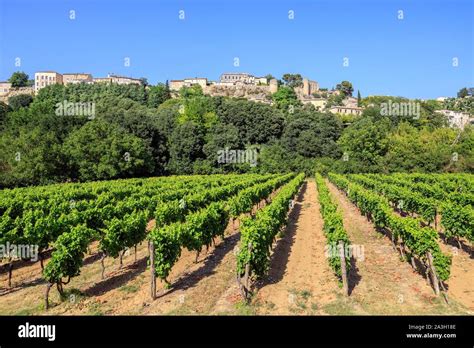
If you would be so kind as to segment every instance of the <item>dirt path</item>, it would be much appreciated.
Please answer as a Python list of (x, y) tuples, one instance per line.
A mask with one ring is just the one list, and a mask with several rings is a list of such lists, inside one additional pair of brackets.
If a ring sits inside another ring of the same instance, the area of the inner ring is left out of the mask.
[(322, 229), (323, 225), (318, 205), (316, 186), (314, 180), (310, 180), (304, 185), (296, 203), (284, 236), (278, 241), (273, 254), (269, 276), (259, 289), (254, 302), (257, 314), (326, 314), (324, 307), (336, 300), (341, 292), (326, 259), (324, 249), (326, 242)]
[(392, 247), (388, 238), (375, 230), (374, 226), (364, 217), (360, 213), (356, 206), (351, 203), (346, 196), (333, 185), (326, 181), (333, 197), (343, 213), (344, 226), (352, 243), (362, 246), (364, 250), (364, 258), (356, 261), (356, 272), (359, 279), (353, 288), (350, 299), (359, 304), (364, 313), (371, 314), (433, 314), (466, 313), (466, 309), (456, 303), (447, 306), (442, 299), (435, 296), (433, 291), (422, 276), (414, 271), (406, 261), (402, 261), (399, 255)]
[(444, 244), (441, 240), (439, 244), (442, 252), (452, 256), (451, 274), (447, 282), (448, 288), (448, 295), (468, 308), (471, 313), (469, 314), (474, 314), (474, 255), (460, 249), (456, 246)]

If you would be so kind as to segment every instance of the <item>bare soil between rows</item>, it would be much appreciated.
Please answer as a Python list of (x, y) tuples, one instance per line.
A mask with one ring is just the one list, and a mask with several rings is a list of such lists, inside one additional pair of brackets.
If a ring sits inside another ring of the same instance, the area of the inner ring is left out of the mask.
[[(224, 240), (217, 239), (216, 246), (201, 254), (196, 264), (195, 254), (184, 249), (169, 278), (173, 286), (167, 290), (161, 282), (157, 283), (158, 298), (152, 301), (150, 294), (150, 271), (148, 265), (148, 251), (146, 242), (138, 247), (136, 263), (133, 249), (123, 257), (124, 265), (119, 270), (119, 260), (109, 258), (105, 260), (106, 270), (105, 279), (101, 279), (100, 255), (95, 244), (91, 246), (91, 254), (86, 256), (80, 275), (65, 286), (66, 298), (60, 299), (54, 287), (50, 293), (51, 309), (45, 312), (43, 308), (45, 283), (41, 276), (40, 263), (26, 264), (14, 270), (11, 290), (6, 287), (8, 273), (0, 273), (0, 314), (9, 315), (197, 315), (281, 315), (424, 314), (472, 314), (467, 298), (472, 300), (472, 286), (468, 279), (473, 271), (464, 268), (464, 273), (456, 269), (466, 264), (462, 258), (453, 263), (453, 277), (448, 284), (452, 302), (449, 306), (435, 296), (431, 288), (421, 276), (412, 270), (408, 263), (402, 261), (392, 248), (389, 240), (374, 229), (372, 224), (363, 217), (341, 192), (329, 183), (330, 191), (343, 213), (344, 225), (352, 242), (364, 246), (364, 260), (356, 260), (350, 272), (350, 297), (344, 296), (340, 285), (329, 266), (325, 251), (326, 240), (323, 230), (323, 222), (319, 209), (318, 194), (314, 180), (307, 180), (303, 186), (297, 198), (286, 228), (273, 247), (269, 275), (257, 283), (256, 292), (248, 305), (243, 301), (236, 280), (236, 254), (241, 239), (237, 224), (229, 223)], [(466, 292), (465, 298), (456, 293), (456, 288)]]

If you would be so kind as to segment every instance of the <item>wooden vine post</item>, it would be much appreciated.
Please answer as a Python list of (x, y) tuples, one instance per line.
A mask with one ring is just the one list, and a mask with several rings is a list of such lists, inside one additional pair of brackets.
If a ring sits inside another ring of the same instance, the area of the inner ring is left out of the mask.
[(49, 308), (49, 293), (51, 288), (53, 284), (54, 283), (48, 282), (46, 286), (45, 293), (45, 310), (48, 310)]
[[(246, 301), (247, 300), (249, 299), (250, 287), (250, 261), (246, 263), (245, 268), (244, 276), (242, 278), (238, 273), (237, 278), (237, 279), (242, 295)], [(248, 245), (248, 252), (250, 256), (250, 254), (252, 249), (251, 244), (250, 242)]]
[[(250, 287), (250, 262), (251, 261), (247, 262), (245, 269), (245, 286), (248, 294)], [(252, 247), (251, 243), (249, 243), (248, 246), (248, 254), (251, 255)]]
[(415, 269), (415, 272), (417, 268), (416, 267), (415, 259), (413, 253), (410, 253), (410, 259), (411, 265), (414, 271)]
[(342, 241), (339, 241), (339, 254), (341, 265), (341, 274), (343, 285), (344, 294), (349, 297), (349, 292), (347, 274), (345, 258), (344, 245)]
[(10, 262), (8, 266), (8, 287), (11, 288), (12, 286), (12, 278), (13, 266), (13, 262), (11, 259)]
[(105, 271), (105, 263), (104, 263), (106, 256), (107, 256), (105, 251), (102, 252), (101, 261), (101, 279), (104, 279), (105, 275), (104, 277)]
[(156, 298), (156, 283), (155, 262), (155, 256), (154, 243), (150, 239), (149, 244), (150, 263), (151, 287), (151, 296), (154, 301)]
[(434, 264), (433, 259), (431, 252), (428, 251), (427, 254), (428, 263), (430, 271), (431, 278), (434, 289), (436, 295), (439, 295), (440, 291), (439, 286), (439, 280), (437, 276), (436, 271)]

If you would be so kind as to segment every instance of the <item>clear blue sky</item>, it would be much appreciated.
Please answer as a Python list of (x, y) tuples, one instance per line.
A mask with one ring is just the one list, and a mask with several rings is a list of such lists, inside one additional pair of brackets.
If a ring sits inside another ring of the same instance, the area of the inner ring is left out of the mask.
[[(278, 77), (287, 72), (299, 73), (319, 82), (322, 87), (332, 87), (342, 80), (350, 80), (363, 96), (384, 94), (424, 98), (454, 95), (462, 86), (474, 87), (474, 0), (468, 0), (279, 0), (0, 0), (0, 80), (6, 80), (15, 70), (22, 70), (33, 76), (35, 71), (50, 70), (61, 72), (89, 72), (96, 76), (104, 76), (109, 72), (137, 77), (147, 77), (151, 83), (173, 79), (198, 76), (216, 80), (222, 72), (238, 71), (261, 75), (270, 73)], [(234, 57), (240, 57), (240, 68), (233, 67)], [(76, 20), (69, 20), (69, 10), (75, 10)], [(398, 10), (404, 10), (404, 20), (397, 20)], [(124, 57), (130, 57), (131, 67), (124, 67)], [(21, 57), (21, 69), (14, 66), (16, 57)], [(179, 10), (185, 10), (185, 20), (179, 20)], [(349, 57), (349, 67), (343, 67), (343, 57)], [(294, 20), (287, 19), (289, 10), (294, 10)], [(454, 57), (458, 58), (459, 66), (455, 68), (452, 63)]]

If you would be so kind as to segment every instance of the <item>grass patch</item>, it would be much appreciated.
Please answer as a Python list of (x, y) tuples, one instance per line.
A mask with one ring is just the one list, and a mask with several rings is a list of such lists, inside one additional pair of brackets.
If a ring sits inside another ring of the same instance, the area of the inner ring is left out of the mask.
[(339, 298), (334, 301), (330, 303), (323, 306), (322, 309), (327, 313), (331, 315), (353, 315), (357, 314), (353, 307), (352, 307), (350, 303), (341, 298)]
[(97, 302), (93, 302), (88, 308), (88, 314), (90, 315), (99, 316), (103, 316), (104, 314), (103, 310), (100, 307), (100, 303)]
[(238, 315), (255, 315), (255, 308), (251, 305), (250, 305), (243, 301), (239, 301), (241, 302), (236, 303), (235, 307)]
[(66, 289), (60, 297), (60, 298), (62, 302), (67, 301), (72, 304), (75, 304), (81, 302), (84, 298), (88, 297), (82, 292), (76, 288), (72, 288), (70, 289)]
[(307, 300), (310, 296), (311, 298), (312, 294), (311, 291), (307, 290), (302, 290), (300, 294), (304, 300)]
[(138, 291), (139, 290), (139, 286), (134, 284), (130, 284), (132, 285), (126, 285), (122, 286), (119, 290), (126, 293), (134, 293)]

